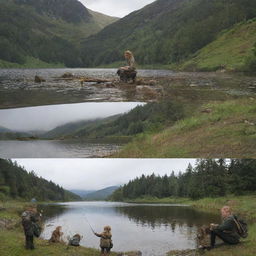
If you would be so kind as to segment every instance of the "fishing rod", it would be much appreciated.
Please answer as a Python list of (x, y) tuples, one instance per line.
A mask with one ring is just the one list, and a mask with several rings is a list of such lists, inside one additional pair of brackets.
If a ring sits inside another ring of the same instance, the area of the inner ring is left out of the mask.
[(95, 234), (95, 232), (88, 220), (84, 214), (84, 216), (86, 221), (90, 227), (93, 233)]

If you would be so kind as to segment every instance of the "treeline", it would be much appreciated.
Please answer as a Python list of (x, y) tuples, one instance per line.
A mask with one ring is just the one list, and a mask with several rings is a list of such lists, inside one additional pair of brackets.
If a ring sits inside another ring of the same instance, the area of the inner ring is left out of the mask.
[(34, 172), (28, 172), (23, 168), (17, 165), (17, 163), (9, 160), (0, 159), (0, 200), (3, 200), (11, 198), (14, 199), (20, 199), (31, 200), (33, 197), (40, 201), (66, 201), (79, 200), (80, 197), (68, 191), (57, 185), (51, 181), (48, 181), (42, 178), (37, 176)]
[(256, 16), (256, 1), (248, 0), (206, 0), (159, 0), (146, 7), (129, 15), (104, 29), (94, 36), (91, 37), (85, 41), (82, 53), (83, 62), (85, 66), (95, 66), (119, 61), (123, 59), (123, 51), (128, 48), (134, 52), (136, 59), (139, 64), (165, 64), (178, 63), (190, 57), (200, 49), (216, 39), (217, 35), (222, 31), (230, 28), (237, 23), (252, 19)]
[(80, 130), (74, 135), (79, 137), (96, 138), (110, 136), (128, 136), (137, 134), (145, 132), (149, 132), (158, 130), (164, 127), (165, 125), (174, 123), (176, 121), (184, 117), (184, 110), (181, 104), (169, 100), (165, 100), (158, 103), (149, 103), (142, 106), (138, 106), (126, 114), (123, 115), (114, 120), (104, 123), (100, 122), (96, 125), (93, 125)]
[(256, 192), (256, 159), (244, 159), (240, 160), (236, 159), (229, 160), (217, 159), (219, 160), (210, 159), (198, 160), (194, 168), (189, 164), (185, 172), (175, 175), (173, 171), (170, 176), (166, 175), (161, 177), (154, 174), (147, 176), (143, 175), (139, 178), (129, 181), (129, 183), (121, 187), (111, 195), (111, 200), (120, 201), (134, 199), (147, 196), (160, 198), (171, 197), (187, 197), (193, 199), (197, 199), (207, 197), (211, 197), (224, 196), (230, 193), (240, 195), (240, 194)]

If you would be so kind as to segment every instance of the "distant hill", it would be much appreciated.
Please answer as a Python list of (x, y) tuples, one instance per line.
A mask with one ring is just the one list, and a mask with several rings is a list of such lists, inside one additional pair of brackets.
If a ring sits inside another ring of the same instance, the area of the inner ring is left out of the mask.
[(129, 49), (134, 52), (136, 59), (139, 64), (167, 64), (178, 63), (189, 58), (199, 50), (215, 40), (217, 36), (221, 31), (231, 28), (234, 24), (254, 18), (256, 15), (256, 1), (246, 0), (231, 0), (227, 1), (219, 0), (213, 0), (209, 1), (203, 0), (158, 0), (141, 9), (130, 14), (105, 28), (97, 34), (90, 37), (84, 41), (82, 61), (86, 66), (94, 66), (111, 63), (122, 60), (124, 50)]
[(81, 66), (82, 62), (80, 56), (80, 46), (81, 40), (101, 30), (104, 25), (103, 20), (106, 26), (117, 18), (107, 17), (103, 15), (92, 14), (88, 9), (77, 0), (0, 0), (0, 64), (8, 65), (14, 63), (22, 65), (27, 65), (31, 64), (32, 67), (39, 64), (50, 63), (53, 65), (63, 65), (71, 67)]
[(116, 17), (108, 16), (98, 12), (93, 11), (89, 9), (88, 10), (89, 12), (92, 16), (94, 20), (99, 26), (101, 29), (102, 27), (102, 29), (108, 25), (109, 25), (120, 19), (121, 18)]
[(3, 200), (5, 198), (11, 198), (15, 199), (20, 198), (27, 200), (34, 198), (40, 201), (65, 201), (80, 200), (81, 198), (73, 193), (64, 189), (51, 181), (47, 181), (41, 177), (39, 177), (33, 172), (28, 172), (23, 168), (17, 165), (16, 163), (9, 160), (0, 159), (0, 200)]
[(95, 190), (78, 190), (74, 189), (69, 191), (71, 191), (71, 192), (77, 195), (78, 195), (83, 198), (84, 197), (89, 194), (95, 192)]
[(112, 122), (112, 121), (117, 119), (120, 115), (117, 115), (109, 117), (106, 118), (93, 120), (89, 120), (74, 122), (59, 126), (48, 132), (42, 135), (43, 138), (54, 138), (67, 137), (65, 138), (74, 137), (81, 137), (92, 138), (96, 138), (100, 136), (101, 135), (94, 132), (98, 128), (96, 127), (101, 127), (105, 124)]
[(110, 186), (112, 187), (108, 187), (94, 192), (90, 193), (83, 197), (86, 200), (106, 200), (113, 192), (119, 188), (118, 186)]
[(11, 131), (11, 130), (2, 126), (0, 126), (0, 133), (12, 132)]

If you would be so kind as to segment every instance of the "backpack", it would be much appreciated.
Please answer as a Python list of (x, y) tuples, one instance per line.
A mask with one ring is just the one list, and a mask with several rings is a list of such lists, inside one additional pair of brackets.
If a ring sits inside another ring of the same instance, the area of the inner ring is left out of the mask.
[(41, 229), (39, 225), (36, 223), (34, 222), (32, 223), (33, 227), (33, 234), (35, 237), (39, 237), (41, 233)]
[(75, 235), (69, 240), (69, 244), (73, 246), (80, 246), (80, 242), (81, 238)]
[(233, 217), (235, 224), (236, 222), (237, 230), (237, 231), (240, 236), (240, 237), (245, 238), (248, 236), (248, 229), (247, 224), (244, 220), (239, 218), (236, 216)]

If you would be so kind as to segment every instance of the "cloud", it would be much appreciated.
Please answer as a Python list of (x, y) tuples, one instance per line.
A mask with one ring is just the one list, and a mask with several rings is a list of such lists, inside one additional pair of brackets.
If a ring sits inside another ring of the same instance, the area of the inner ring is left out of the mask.
[(136, 106), (141, 103), (129, 102), (106, 102), (102, 103), (86, 103), (68, 104), (56, 105), (33, 107), (0, 110), (0, 126), (19, 131), (45, 130), (49, 130), (54, 128), (57, 126), (65, 124), (69, 122), (73, 122), (83, 120), (87, 120), (106, 117), (127, 112)]
[(154, 2), (156, 0), (131, 0), (127, 1), (121, 0), (123, 1), (117, 0), (80, 0), (86, 7), (92, 10), (106, 14), (110, 16), (121, 17), (123, 17), (134, 11), (139, 9), (150, 3)]
[(30, 171), (34, 170), (37, 175), (49, 180), (51, 180), (67, 189), (95, 190), (104, 188), (109, 186), (126, 184), (130, 180), (145, 174), (149, 175), (153, 173), (161, 175), (170, 174), (173, 170), (177, 175), (179, 171), (184, 172), (190, 162), (193, 166), (197, 159), (12, 159), (16, 160), (19, 165), (24, 166), (26, 170)]

